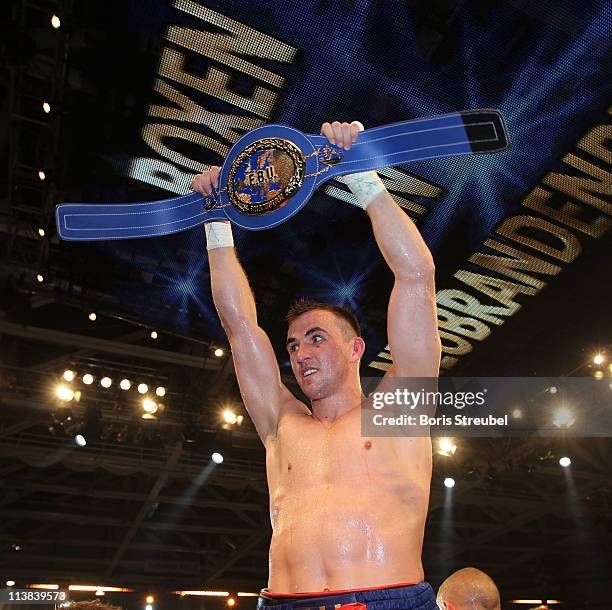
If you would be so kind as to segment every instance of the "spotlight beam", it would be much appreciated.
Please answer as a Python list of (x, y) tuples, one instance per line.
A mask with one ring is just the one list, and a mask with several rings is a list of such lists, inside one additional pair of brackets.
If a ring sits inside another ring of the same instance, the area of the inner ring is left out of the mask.
[(183, 446), (182, 441), (178, 441), (174, 447), (163, 469), (149, 492), (136, 517), (133, 524), (126, 533), (120, 545), (117, 549), (105, 573), (106, 578), (111, 577), (113, 573), (126, 551), (132, 539), (148, 514), (152, 505), (156, 500), (167, 481), (170, 473), (176, 466), (182, 454)]

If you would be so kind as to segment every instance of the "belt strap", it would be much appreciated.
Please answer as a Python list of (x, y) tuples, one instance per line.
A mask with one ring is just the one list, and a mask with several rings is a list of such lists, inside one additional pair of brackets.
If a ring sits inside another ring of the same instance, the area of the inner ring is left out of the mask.
[(124, 204), (60, 204), (56, 209), (57, 233), (64, 240), (84, 241), (139, 238), (165, 235), (188, 229), (205, 222), (229, 219), (240, 226), (252, 230), (271, 228), (287, 220), (304, 206), (316, 188), (325, 182), (344, 174), (366, 171), (428, 159), (501, 150), (508, 146), (508, 138), (499, 110), (478, 110), (461, 112), (400, 122), (362, 131), (350, 150), (346, 151), (330, 145), (325, 136), (304, 134), (296, 129), (279, 125), (269, 125), (254, 129), (240, 138), (230, 150), (221, 170), (221, 183), (227, 179), (231, 164), (245, 148), (259, 138), (285, 137), (301, 150), (306, 160), (306, 174), (302, 187), (278, 209), (259, 215), (248, 216), (235, 209), (228, 199), (227, 188), (222, 188), (209, 198), (193, 193), (160, 201)]

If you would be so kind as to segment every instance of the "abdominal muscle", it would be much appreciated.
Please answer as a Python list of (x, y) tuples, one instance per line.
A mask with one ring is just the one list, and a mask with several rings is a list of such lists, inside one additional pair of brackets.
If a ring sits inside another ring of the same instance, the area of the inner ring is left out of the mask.
[[(275, 523), (270, 549), (270, 574), (269, 587), (271, 591), (292, 593), (380, 586), (404, 582), (420, 582), (423, 578), (421, 551), (423, 532), (423, 521), (411, 517), (409, 508), (381, 495), (375, 490), (369, 490), (351, 485), (335, 485), (310, 490), (307, 498), (294, 496), (284, 499), (273, 508)], [(374, 507), (382, 507), (385, 511), (377, 511)]]

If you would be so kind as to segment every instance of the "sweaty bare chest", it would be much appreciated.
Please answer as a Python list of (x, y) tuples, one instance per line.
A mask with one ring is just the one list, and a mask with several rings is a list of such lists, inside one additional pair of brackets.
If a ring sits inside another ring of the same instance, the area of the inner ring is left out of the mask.
[(390, 472), (395, 469), (397, 458), (394, 449), (386, 439), (362, 437), (360, 424), (359, 410), (329, 426), (303, 415), (288, 415), (279, 424), (273, 453), (269, 455), (268, 468), (272, 470), (278, 483), (283, 485), (286, 492), (289, 488), (330, 484), (375, 474), (379, 476), (386, 471)]

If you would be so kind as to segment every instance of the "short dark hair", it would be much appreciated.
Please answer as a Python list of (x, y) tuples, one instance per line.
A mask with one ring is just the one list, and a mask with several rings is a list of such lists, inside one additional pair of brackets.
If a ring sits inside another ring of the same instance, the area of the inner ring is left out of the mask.
[(329, 303), (318, 302), (307, 298), (301, 298), (290, 307), (286, 316), (286, 320), (289, 325), (300, 316), (310, 311), (317, 310), (329, 311), (339, 317), (350, 325), (356, 336), (361, 336), (361, 332), (359, 323), (354, 313), (348, 308)]

